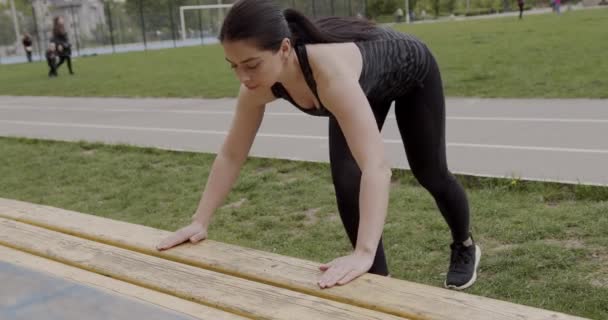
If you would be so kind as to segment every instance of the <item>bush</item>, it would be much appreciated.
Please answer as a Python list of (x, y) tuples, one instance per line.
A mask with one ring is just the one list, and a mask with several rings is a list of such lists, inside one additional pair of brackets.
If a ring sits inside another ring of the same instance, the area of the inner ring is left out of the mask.
[[(472, 16), (488, 14), (500, 13), (505, 12), (502, 8), (497, 9), (495, 8), (473, 8), (466, 12), (466, 9), (458, 9), (454, 11), (454, 15), (461, 16)], [(524, 10), (529, 10), (533, 7), (530, 5), (524, 5)], [(519, 11), (518, 7), (514, 7), (512, 11)]]
[(479, 15), (492, 14), (497, 12), (498, 11), (492, 8), (472, 8), (468, 10), (468, 11), (460, 9), (454, 11), (454, 15), (461, 16), (474, 16)]

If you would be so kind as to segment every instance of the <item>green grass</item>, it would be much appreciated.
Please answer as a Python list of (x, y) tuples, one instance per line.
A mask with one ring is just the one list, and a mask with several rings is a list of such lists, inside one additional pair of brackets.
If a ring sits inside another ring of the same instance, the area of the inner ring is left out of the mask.
[(486, 20), (478, 20), (417, 25), (400, 25), (399, 30), (414, 34), (427, 42), (439, 61), (448, 95), (458, 96), (507, 97), (579, 98), (608, 98), (607, 56), (608, 50), (608, 9), (568, 12), (560, 16), (553, 14), (534, 15), (526, 16), (520, 21), (515, 17)]
[[(605, 234), (608, 229), (608, 188), (459, 176), (469, 195), (474, 236), (483, 249), (483, 256), (478, 283), (467, 292), (474, 294), (596, 319), (608, 319), (608, 239)], [(194, 211), (214, 155), (85, 143), (68, 143), (0, 137), (0, 197), (44, 204), (169, 230), (185, 225)], [(217, 212), (210, 229), (211, 239), (321, 262), (325, 262), (349, 252), (350, 248), (338, 217), (328, 164), (251, 158), (246, 164), (240, 178), (225, 206)], [(407, 171), (394, 170), (389, 211), (384, 238), (391, 273), (398, 278), (441, 287), (448, 261), (449, 231), (430, 196)]]
[(233, 96), (238, 88), (238, 82), (223, 58), (223, 49), (218, 45), (194, 47), (93, 56), (73, 60), (75, 75), (70, 77), (65, 66), (61, 66), (58, 78), (50, 79), (46, 76), (47, 67), (45, 62), (28, 64), (0, 66), (0, 95), (80, 96), (160, 97), (200, 97), (215, 98)]
[[(608, 237), (608, 188), (459, 176), (469, 195), (474, 234), (484, 253), (478, 282), (469, 293), (596, 319), (608, 319)], [(68, 143), (0, 137), (0, 197), (29, 201), (170, 230), (174, 230), (187, 223), (195, 208), (214, 155), (84, 143)], [(440, 62), (447, 93), (451, 96), (518, 97), (575, 97), (608, 98), (608, 79), (604, 68), (608, 46), (605, 32), (608, 28), (608, 10), (567, 12), (561, 16), (549, 15), (527, 16), (522, 22), (512, 18), (398, 26), (427, 42)], [(349, 252), (350, 248), (337, 214), (328, 165), (322, 164), (252, 158), (247, 163), (226, 205), (217, 212), (210, 230), (210, 237), (216, 240), (321, 262)], [(47, 79), (44, 63), (0, 66), (0, 94), (21, 95), (193, 97), (231, 97), (236, 93), (237, 82), (224, 60), (220, 46), (206, 46), (81, 58), (74, 61), (76, 76), (66, 76), (64, 68), (59, 79)], [(440, 287), (447, 269), (449, 231), (430, 196), (407, 171), (395, 170), (384, 239), (391, 272), (395, 277)]]
[[(448, 96), (587, 98), (608, 98), (608, 79), (605, 66), (608, 49), (608, 9), (566, 12), (560, 16), (551, 14), (526, 16), (522, 21), (512, 18), (398, 26), (402, 30), (416, 35), (428, 44), (438, 58), (444, 79), (446, 92)], [(47, 79), (45, 63), (0, 66), (0, 95), (114, 96), (187, 97), (232, 97), (237, 93), (238, 83), (224, 59), (221, 47), (217, 45), (130, 53), (81, 58), (74, 61), (76, 76), (68, 76), (64, 67), (60, 70), (61, 76), (57, 79)]]

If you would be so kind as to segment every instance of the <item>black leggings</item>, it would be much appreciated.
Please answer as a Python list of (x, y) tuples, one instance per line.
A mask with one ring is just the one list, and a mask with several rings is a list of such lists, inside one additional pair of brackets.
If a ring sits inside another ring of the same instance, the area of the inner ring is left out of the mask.
[[(450, 228), (453, 240), (461, 243), (469, 238), (469, 210), (467, 197), (463, 188), (448, 170), (446, 160), (445, 123), (445, 105), (441, 77), (436, 61), (431, 58), (430, 72), (420, 86), (413, 88), (409, 93), (395, 100), (395, 115), (411, 171), (421, 185), (431, 193), (439, 209)], [(330, 117), (329, 126), (330, 164), (340, 216), (353, 248), (356, 244), (359, 220), (359, 196), (361, 172), (352, 155), (337, 121), (334, 117)], [(381, 275), (388, 275), (388, 269), (383, 247), (382, 240), (380, 240), (374, 262), (369, 272)], [(371, 102), (372, 108), (380, 131), (387, 116), (391, 102), (380, 103)]]
[(48, 75), (51, 76), (55, 76), (57, 75), (56, 64), (56, 57), (49, 57), (47, 54), (46, 60), (47, 58), (47, 63), (49, 67), (49, 71)]
[(60, 56), (60, 59), (55, 68), (57, 69), (65, 62), (63, 61), (67, 61), (67, 65), (68, 67), (69, 73), (73, 73), (72, 68), (71, 57), (68, 55), (64, 55), (66, 56)]

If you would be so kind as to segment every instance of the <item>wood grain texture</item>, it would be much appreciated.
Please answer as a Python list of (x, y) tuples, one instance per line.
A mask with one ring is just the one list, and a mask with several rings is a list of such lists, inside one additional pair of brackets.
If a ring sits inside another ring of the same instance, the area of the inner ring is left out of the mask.
[(329, 320), (398, 320), (402, 318), (387, 314), (268, 285), (202, 269), (108, 245), (95, 242), (11, 220), (0, 218), (0, 245), (27, 252), (127, 282), (204, 304), (208, 306), (255, 319), (284, 320), (308, 320), (312, 319)]
[(345, 286), (322, 290), (315, 284), (321, 273), (318, 269), (319, 263), (221, 243), (210, 240), (206, 240), (196, 245), (185, 244), (164, 252), (155, 251), (154, 246), (170, 232), (56, 208), (0, 198), (0, 216), (44, 227), (96, 241), (110, 244), (194, 266), (299, 291), (307, 294), (330, 299), (413, 319), (498, 320), (517, 319), (533, 320), (548, 319), (583, 319), (561, 313), (511, 303), (498, 300), (371, 274), (364, 275)]
[(199, 319), (204, 320), (245, 320), (250, 319), (209, 307), (196, 303), (125, 282), (74, 267), (27, 253), (6, 247), (0, 245), (0, 260), (14, 265), (41, 272), (60, 278), (86, 285), (97, 289), (101, 289), (109, 293), (127, 297), (145, 302)]

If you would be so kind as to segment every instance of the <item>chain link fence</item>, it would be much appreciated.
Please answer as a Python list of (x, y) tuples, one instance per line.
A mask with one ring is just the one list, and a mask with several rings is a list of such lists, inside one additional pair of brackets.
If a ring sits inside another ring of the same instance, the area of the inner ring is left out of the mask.
[[(224, 16), (228, 9), (208, 9), (184, 10), (182, 23), (179, 7), (191, 6), (232, 4), (235, 0), (0, 0), (0, 64), (26, 62), (25, 50), (20, 38), (26, 33), (30, 34), (33, 42), (33, 61), (44, 60), (44, 55), (51, 37), (53, 16), (62, 16), (72, 45), (72, 55), (82, 56), (144, 50), (208, 44), (217, 42), (216, 38)], [(312, 17), (365, 15), (366, 0), (276, 0), (281, 6), (295, 8)], [(14, 23), (15, 17), (18, 23), (15, 31)], [(15, 10), (11, 9), (13, 1)]]
[[(228, 9), (200, 9), (184, 10), (182, 16), (180, 8), (187, 6), (230, 5), (236, 0), (0, 0), (0, 64), (26, 62), (25, 50), (20, 38), (25, 33), (30, 34), (33, 42), (33, 60), (43, 60), (51, 35), (53, 17), (62, 15), (72, 46), (73, 56), (80, 56), (208, 44), (217, 42), (216, 38), (224, 15)], [(397, 19), (393, 14), (398, 7), (405, 8), (406, 0), (274, 0), (284, 7), (291, 7), (301, 11), (309, 17), (338, 16), (364, 16), (375, 20), (380, 23), (393, 22)], [(434, 19), (440, 16), (490, 14), (514, 10), (517, 6), (517, 0), (408, 0), (411, 20)], [(526, 8), (549, 6), (550, 0), (525, 0)], [(568, 3), (575, 0), (561, 0)]]

